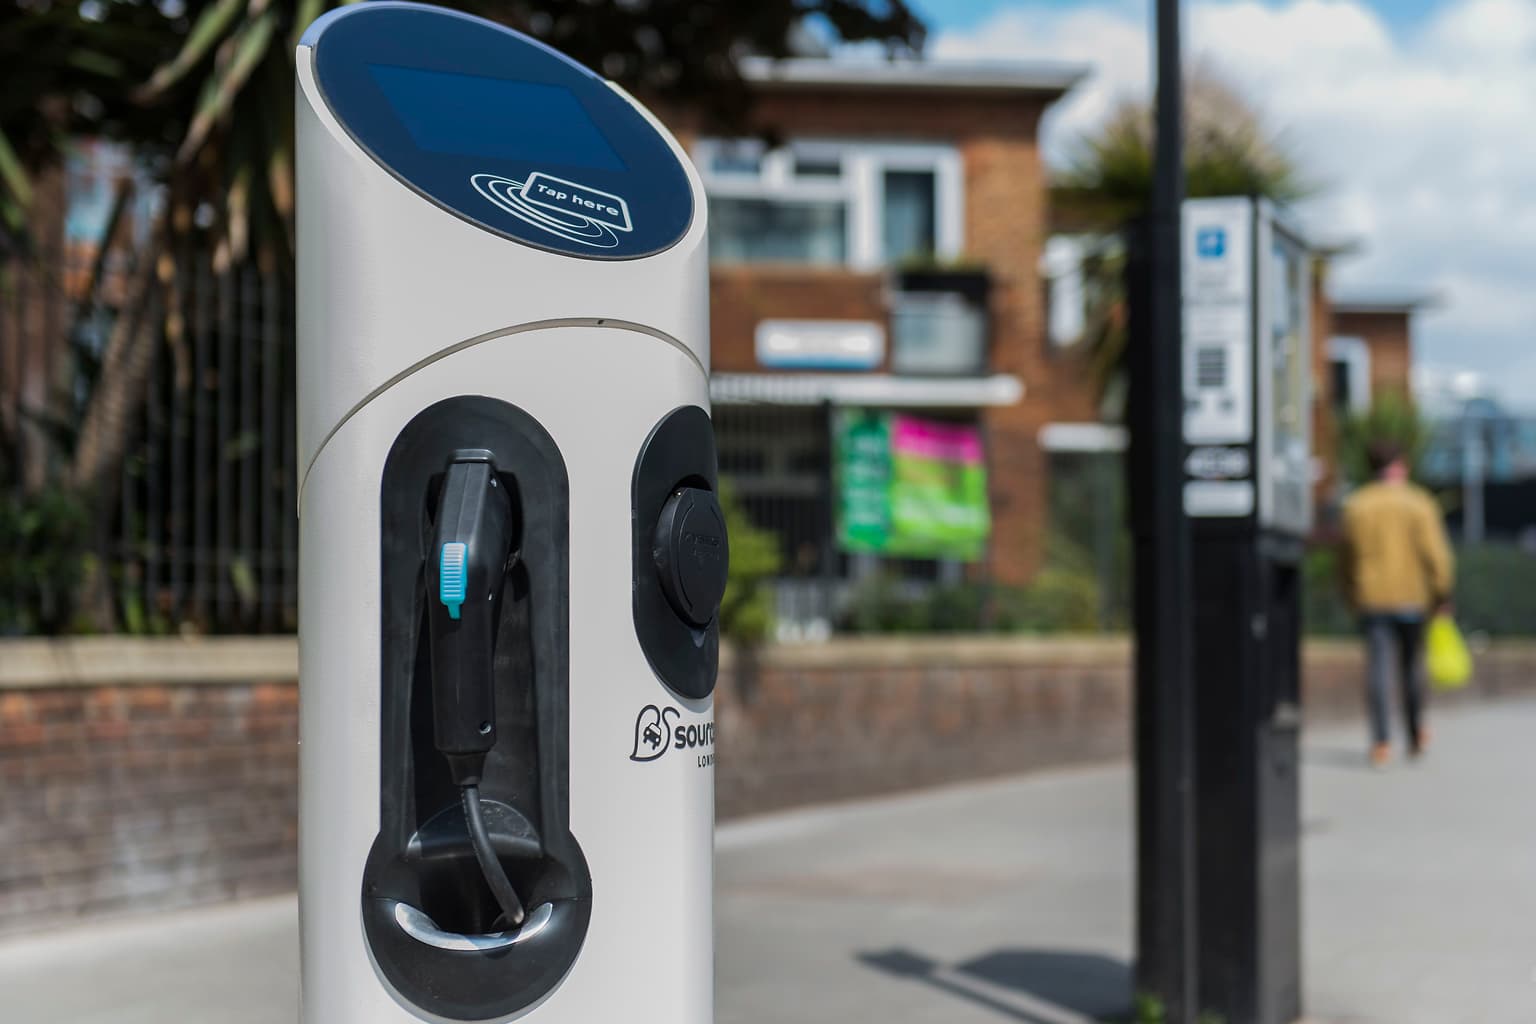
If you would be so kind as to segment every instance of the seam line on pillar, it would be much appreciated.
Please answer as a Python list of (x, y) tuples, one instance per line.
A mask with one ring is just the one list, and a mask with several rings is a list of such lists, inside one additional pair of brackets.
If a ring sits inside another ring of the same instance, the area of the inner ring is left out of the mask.
[(679, 340), (664, 332), (633, 322), (604, 317), (578, 317), (549, 319), (496, 330), (457, 343), (435, 352), (394, 375), (362, 398), (343, 414), (319, 443), (304, 468), (298, 490), (296, 506), (300, 510), (311, 471), (334, 436), (362, 409), (397, 384), (430, 364), (474, 346), (501, 338), (542, 329), (566, 327), (600, 327), (637, 332), (663, 341), (685, 354), (707, 380), (708, 372), (695, 352)]

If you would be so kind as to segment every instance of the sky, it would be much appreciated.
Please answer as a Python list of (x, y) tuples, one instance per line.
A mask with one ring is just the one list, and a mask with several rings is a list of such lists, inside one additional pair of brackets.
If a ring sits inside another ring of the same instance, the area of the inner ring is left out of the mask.
[[(1336, 292), (1383, 290), (1437, 293), (1443, 302), (1417, 319), (1417, 361), (1422, 372), (1478, 371), (1507, 405), (1536, 411), (1536, 0), (1186, 0), (1186, 59), (1205, 63), (1243, 92), (1282, 138), (1321, 191), (1299, 207), (1304, 220), (1320, 238), (1358, 242), (1361, 251), (1334, 264)], [(928, 55), (939, 59), (1045, 59), (1089, 64), (1095, 73), (1047, 116), (1043, 140), (1047, 159), (1058, 163), (1121, 97), (1147, 95), (1151, 52), (1149, 0), (915, 0), (930, 29)]]

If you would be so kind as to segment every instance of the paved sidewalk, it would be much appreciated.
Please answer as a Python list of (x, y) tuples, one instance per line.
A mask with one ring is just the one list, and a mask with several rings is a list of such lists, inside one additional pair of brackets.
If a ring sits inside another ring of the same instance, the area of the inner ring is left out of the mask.
[[(1130, 779), (1124, 765), (1043, 774), (758, 819), (723, 827), (719, 839), (718, 1024), (919, 1024), (1081, 1024), (1123, 1009), (1128, 1000), (1131, 945)], [(1430, 761), (1377, 774), (1365, 770), (1359, 730), (1320, 729), (1308, 737), (1305, 775), (1306, 1001), (1314, 1020), (1338, 1024), (1531, 1024), (1536, 1008), (1536, 702), (1476, 705), (1437, 716), (1437, 746)], [(290, 1024), (295, 1018), (297, 967), (294, 902), (289, 898), (117, 923), (0, 945), (0, 1020), (39, 1024)]]

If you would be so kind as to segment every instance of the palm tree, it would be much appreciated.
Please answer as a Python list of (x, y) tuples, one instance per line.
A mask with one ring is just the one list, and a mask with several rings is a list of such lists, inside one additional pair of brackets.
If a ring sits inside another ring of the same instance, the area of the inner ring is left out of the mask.
[[(1051, 187), (1052, 217), (1057, 231), (1083, 236), (1083, 269), (1088, 313), (1080, 343), (1102, 397), (1112, 406), (1123, 389), (1127, 340), (1124, 281), (1127, 227), (1146, 211), (1152, 189), (1154, 154), (1154, 112), (1147, 101), (1124, 101), (1092, 133), (1078, 140), (1064, 169), (1057, 173)], [(1287, 204), (1314, 191), (1280, 136), (1266, 130), (1259, 113), (1231, 86), (1206, 67), (1190, 71), (1185, 90), (1185, 157), (1186, 189), (1189, 197), (1260, 196)]]

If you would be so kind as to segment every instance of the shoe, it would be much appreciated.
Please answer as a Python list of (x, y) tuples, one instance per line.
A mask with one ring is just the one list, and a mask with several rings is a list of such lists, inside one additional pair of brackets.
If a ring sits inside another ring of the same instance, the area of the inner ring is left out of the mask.
[(1388, 766), (1391, 760), (1391, 748), (1389, 744), (1381, 743), (1372, 746), (1369, 756), (1371, 767), (1377, 770), (1383, 770)]
[(1409, 751), (1411, 758), (1418, 759), (1426, 753), (1431, 740), (1431, 733), (1428, 727), (1421, 727), (1411, 739)]

